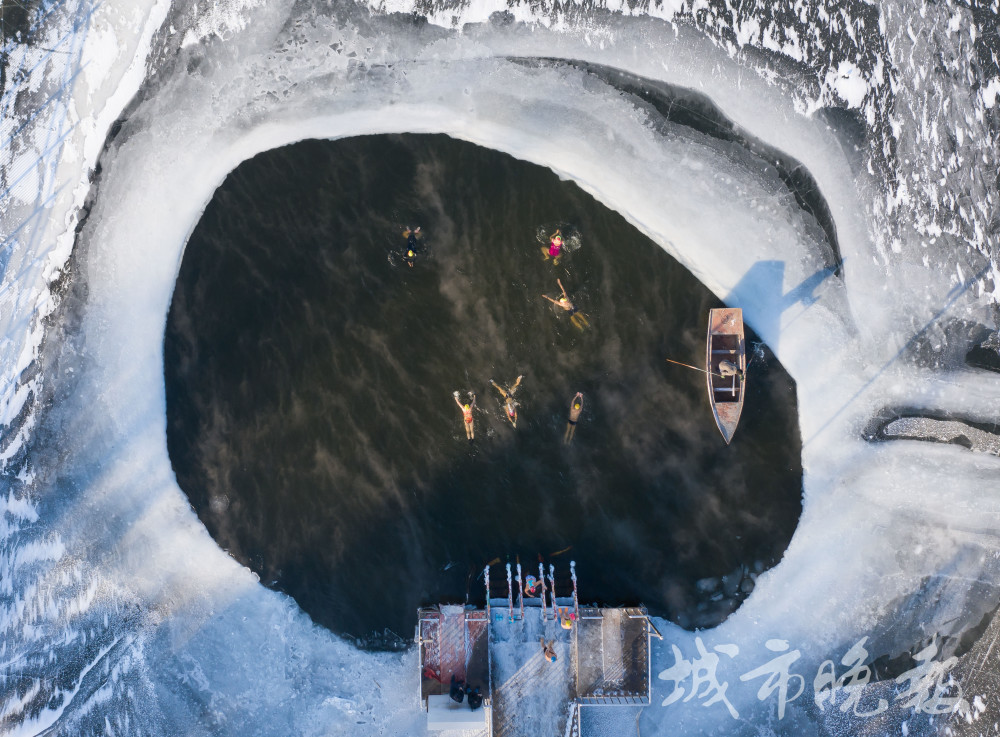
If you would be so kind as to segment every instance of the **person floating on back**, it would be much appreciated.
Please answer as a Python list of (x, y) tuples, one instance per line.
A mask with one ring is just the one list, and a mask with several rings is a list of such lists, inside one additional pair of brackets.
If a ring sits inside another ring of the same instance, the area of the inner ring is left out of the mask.
[(570, 300), (566, 291), (562, 284), (560, 279), (557, 279), (562, 295), (558, 300), (543, 294), (541, 296), (569, 313), (572, 324), (579, 329), (582, 330), (589, 325), (589, 322), (584, 314), (579, 311)]
[(548, 246), (543, 246), (541, 250), (544, 256), (544, 260), (553, 259), (553, 264), (557, 266), (562, 253), (564, 242), (560, 230), (558, 229), (550, 236)]
[(578, 420), (582, 411), (583, 401), (583, 393), (577, 392), (571, 401), (570, 410), (564, 437), (564, 443), (567, 445), (573, 441)]
[(469, 443), (473, 442), (474, 438), (474, 425), (472, 412), (475, 407), (476, 398), (472, 392), (468, 392), (472, 402), (463, 405), (459, 399), (460, 393), (456, 390), (453, 394), (455, 400), (463, 414), (464, 425)]
[(519, 375), (514, 384), (505, 390), (498, 385), (494, 380), (490, 379), (490, 383), (498, 390), (504, 399), (504, 409), (505, 413), (512, 424), (516, 429), (517, 417), (517, 403), (514, 399), (514, 395), (521, 382), (523, 375)]

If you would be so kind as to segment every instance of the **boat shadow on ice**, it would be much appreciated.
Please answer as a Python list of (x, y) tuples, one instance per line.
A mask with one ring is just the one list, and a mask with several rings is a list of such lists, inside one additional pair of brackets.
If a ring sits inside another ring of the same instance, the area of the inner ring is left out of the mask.
[(766, 341), (773, 351), (777, 353), (782, 329), (781, 317), (784, 312), (798, 304), (803, 305), (803, 310), (793, 318), (793, 322), (820, 298), (816, 293), (826, 280), (837, 273), (838, 266), (829, 266), (819, 270), (786, 293), (784, 287), (786, 264), (780, 260), (764, 260), (755, 262), (723, 300), (727, 305), (740, 307), (750, 315), (756, 332)]

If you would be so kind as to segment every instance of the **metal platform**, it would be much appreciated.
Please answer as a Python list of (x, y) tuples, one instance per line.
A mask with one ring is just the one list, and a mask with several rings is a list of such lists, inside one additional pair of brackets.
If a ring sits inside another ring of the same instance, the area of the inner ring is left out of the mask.
[(576, 701), (581, 704), (604, 705), (648, 705), (650, 686), (650, 658), (649, 627), (646, 612), (643, 608), (582, 608), (574, 630), (577, 653), (576, 664)]
[[(480, 734), (487, 737), (492, 734), (491, 697), (487, 615), (485, 611), (450, 604), (419, 610), (416, 640), (420, 648), (420, 698), (426, 709), (433, 700), (440, 704), (440, 699), (430, 699), (443, 696), (448, 699), (452, 677), (472, 687), (479, 687), (484, 698), (482, 709), (484, 727), (478, 731), (463, 731), (463, 734)], [(429, 726), (436, 724), (429, 713)]]
[[(656, 633), (644, 608), (579, 607), (575, 566), (571, 563), (569, 580), (558, 581), (552, 565), (547, 572), (539, 567), (540, 595), (526, 598), (521, 568), (507, 565), (506, 597), (490, 596), (489, 569), (485, 576), (488, 596), (485, 610), (446, 605), (421, 610), (416, 639), (420, 643), (421, 698), (424, 704), (447, 705), (440, 697), (449, 693), (452, 676), (483, 689), (486, 726), (462, 733), (502, 737), (580, 734), (581, 709), (619, 706), (633, 709), (650, 704), (650, 632)], [(557, 658), (551, 663), (544, 655), (544, 643), (551, 643)], [(429, 714), (429, 727), (444, 728), (444, 723)]]

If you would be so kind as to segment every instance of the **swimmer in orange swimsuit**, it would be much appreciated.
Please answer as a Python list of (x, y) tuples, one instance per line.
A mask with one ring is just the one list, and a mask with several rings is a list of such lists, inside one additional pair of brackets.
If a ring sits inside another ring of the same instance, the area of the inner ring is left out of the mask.
[(516, 429), (517, 417), (517, 403), (513, 397), (521, 382), (523, 375), (519, 375), (513, 385), (509, 387), (506, 391), (498, 385), (492, 378), (489, 382), (500, 392), (504, 399), (504, 407), (505, 413), (512, 424)]
[(554, 265), (557, 265), (563, 248), (563, 239), (560, 230), (558, 229), (550, 236), (549, 245), (541, 248), (545, 261), (552, 257)]
[(577, 392), (571, 402), (568, 420), (564, 436), (564, 443), (568, 445), (572, 443), (575, 433), (576, 426), (582, 410), (583, 402), (583, 397), (582, 393)]
[(581, 330), (589, 326), (589, 322), (584, 314), (577, 309), (569, 298), (565, 289), (561, 283), (561, 279), (557, 279), (562, 295), (559, 299), (555, 299), (543, 294), (541, 296), (569, 313), (572, 324), (576, 327)]
[(463, 405), (459, 399), (460, 393), (454, 390), (453, 395), (455, 400), (463, 414), (464, 424), (468, 439), (470, 443), (474, 441), (474, 424), (472, 411), (476, 405), (475, 393), (469, 392), (469, 396), (472, 402)]

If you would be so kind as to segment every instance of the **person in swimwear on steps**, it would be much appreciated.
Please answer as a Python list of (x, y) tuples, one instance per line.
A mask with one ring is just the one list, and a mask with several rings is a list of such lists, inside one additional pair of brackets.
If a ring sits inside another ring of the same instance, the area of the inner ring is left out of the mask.
[(455, 400), (463, 414), (464, 424), (468, 439), (470, 443), (474, 441), (474, 433), (473, 416), (472, 411), (475, 407), (475, 396), (472, 392), (468, 392), (471, 399), (471, 403), (463, 405), (459, 399), (460, 393), (456, 390), (453, 393)]
[(543, 294), (541, 296), (569, 313), (572, 324), (579, 329), (582, 330), (589, 325), (589, 322), (584, 314), (577, 309), (569, 298), (565, 289), (562, 284), (560, 279), (557, 279), (562, 295), (558, 300)]
[(506, 391), (497, 384), (494, 380), (490, 379), (490, 383), (500, 392), (504, 399), (504, 408), (506, 415), (516, 429), (517, 415), (517, 404), (513, 397), (521, 382), (523, 375), (519, 375), (513, 385), (509, 387)]
[(546, 661), (550, 662), (554, 662), (558, 659), (554, 648), (554, 640), (550, 640), (547, 644), (544, 637), (540, 637), (541, 646), (543, 651), (543, 655)]
[(549, 245), (541, 248), (545, 260), (553, 257), (553, 264), (557, 266), (563, 246), (563, 239), (558, 228), (550, 238)]
[(568, 607), (560, 607), (557, 611), (557, 613), (561, 628), (565, 630), (571, 630), (576, 617), (575, 613), (570, 611)]
[(537, 597), (539, 588), (541, 585), (541, 581), (532, 575), (527, 575), (525, 579), (523, 590), (525, 596), (532, 597)]
[(568, 445), (572, 443), (575, 433), (576, 426), (580, 415), (582, 411), (583, 399), (583, 394), (577, 391), (571, 402), (568, 422), (564, 436), (564, 443)]

